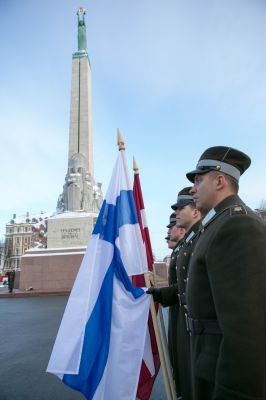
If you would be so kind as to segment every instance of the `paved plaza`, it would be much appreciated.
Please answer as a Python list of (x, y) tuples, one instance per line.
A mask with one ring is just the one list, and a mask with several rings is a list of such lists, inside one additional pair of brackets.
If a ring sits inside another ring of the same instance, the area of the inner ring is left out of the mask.
[[(8, 298), (4, 298), (0, 300), (0, 309), (1, 327), (0, 342), (1, 346), (0, 355), (1, 370), (0, 379), (0, 400), (84, 400), (85, 398), (82, 394), (67, 387), (62, 383), (60, 379), (53, 375), (45, 372), (68, 298), (65, 296), (58, 296), (56, 297)], [(161, 371), (160, 371), (156, 380), (150, 400), (164, 400), (166, 397)], [(165, 318), (167, 319), (167, 313), (164, 309)]]

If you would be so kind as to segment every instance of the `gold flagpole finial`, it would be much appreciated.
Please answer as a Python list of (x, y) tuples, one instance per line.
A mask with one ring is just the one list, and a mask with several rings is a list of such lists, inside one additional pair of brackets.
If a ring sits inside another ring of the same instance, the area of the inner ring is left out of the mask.
[(117, 130), (117, 144), (119, 147), (119, 151), (121, 150), (125, 150), (124, 144), (124, 140), (120, 132), (119, 127)]
[(133, 157), (133, 168), (135, 175), (139, 174), (139, 169), (138, 165), (134, 156)]

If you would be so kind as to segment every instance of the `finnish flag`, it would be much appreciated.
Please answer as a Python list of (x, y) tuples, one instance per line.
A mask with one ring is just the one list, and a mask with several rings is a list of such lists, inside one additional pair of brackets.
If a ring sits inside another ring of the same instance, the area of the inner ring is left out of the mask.
[[(107, 193), (67, 304), (54, 346), (48, 366), (47, 371), (56, 375), (68, 386), (83, 393), (87, 400), (135, 400), (140, 370), (144, 351), (148, 317), (150, 300), (142, 288), (134, 288), (128, 276), (142, 274), (148, 271), (146, 255), (138, 221), (124, 150), (119, 152)], [(150, 371), (154, 370), (154, 365), (150, 365)]]

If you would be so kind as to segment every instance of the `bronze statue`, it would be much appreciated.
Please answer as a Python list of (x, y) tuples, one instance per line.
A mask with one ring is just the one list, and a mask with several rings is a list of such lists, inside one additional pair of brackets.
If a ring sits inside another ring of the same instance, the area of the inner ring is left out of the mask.
[[(85, 16), (86, 12), (84, 8), (80, 7), (78, 11), (77, 10), (78, 22), (78, 51), (85, 51), (85, 53), (87, 48), (86, 29)], [(80, 18), (80, 14), (82, 13), (82, 18)]]

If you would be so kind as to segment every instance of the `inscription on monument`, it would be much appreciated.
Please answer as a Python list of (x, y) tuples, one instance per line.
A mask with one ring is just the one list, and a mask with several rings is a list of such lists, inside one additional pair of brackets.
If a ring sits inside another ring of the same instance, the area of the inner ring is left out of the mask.
[(72, 228), (70, 229), (61, 229), (61, 238), (64, 239), (69, 239), (78, 238), (79, 240), (79, 236), (80, 228)]

